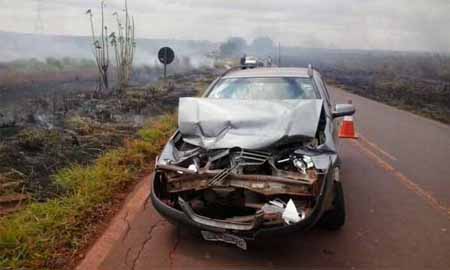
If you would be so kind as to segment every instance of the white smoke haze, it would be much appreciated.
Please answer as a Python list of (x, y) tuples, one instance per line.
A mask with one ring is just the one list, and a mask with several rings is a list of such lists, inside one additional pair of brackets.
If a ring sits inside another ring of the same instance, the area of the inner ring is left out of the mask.
[[(130, 11), (135, 17), (138, 38), (163, 39), (223, 41), (230, 36), (241, 36), (250, 41), (259, 36), (268, 36), (286, 46), (314, 47), (344, 49), (366, 49), (431, 51), (450, 52), (450, 33), (447, 29), (450, 24), (450, 0), (381, 0), (375, 1), (353, 0), (284, 0), (280, 1), (258, 0), (237, 1), (215, 0), (129, 0)], [(38, 0), (0, 0), (1, 10), (0, 30), (7, 31), (31, 33), (38, 32), (48, 34), (79, 35), (84, 36), (89, 35), (89, 25), (85, 11), (91, 7), (99, 20), (99, 0), (40, 0), (40, 10), (37, 5)], [(110, 14), (122, 8), (123, 0), (106, 0), (109, 26), (114, 27)], [(38, 9), (42, 20), (42, 27), (36, 27), (39, 23)]]

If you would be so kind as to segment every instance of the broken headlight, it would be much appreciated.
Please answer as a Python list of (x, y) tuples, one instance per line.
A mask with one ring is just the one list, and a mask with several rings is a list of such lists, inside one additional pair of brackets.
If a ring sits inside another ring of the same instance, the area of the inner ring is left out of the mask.
[(288, 165), (289, 163), (301, 173), (306, 174), (308, 169), (310, 169), (314, 168), (314, 164), (312, 158), (309, 156), (304, 155), (300, 156), (294, 155), (292, 155), (288, 158), (279, 160), (277, 163), (281, 165)]
[(302, 156), (300, 157), (294, 157), (292, 160), (293, 165), (302, 173), (305, 174), (308, 169), (314, 168), (314, 164), (311, 157), (307, 156)]

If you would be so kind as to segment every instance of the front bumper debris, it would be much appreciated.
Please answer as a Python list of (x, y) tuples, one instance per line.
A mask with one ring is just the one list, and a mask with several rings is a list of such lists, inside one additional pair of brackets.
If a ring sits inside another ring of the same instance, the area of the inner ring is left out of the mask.
[[(235, 235), (247, 240), (251, 240), (271, 235), (305, 230), (315, 225), (326, 210), (327, 204), (325, 198), (332, 196), (333, 180), (331, 170), (320, 176), (321, 179), (316, 182), (320, 186), (310, 190), (318, 193), (313, 195), (305, 194), (305, 191), (300, 188), (298, 183), (293, 184), (293, 180), (267, 176), (229, 175), (224, 186), (243, 190), (250, 194), (256, 193), (266, 201), (277, 196), (286, 197), (292, 197), (297, 200), (306, 198), (306, 200), (312, 199), (314, 203), (310, 209), (306, 209), (306, 216), (300, 221), (293, 224), (286, 224), (281, 218), (281, 214), (265, 213), (261, 209), (261, 204), (256, 205), (244, 204), (245, 208), (255, 207), (255, 212), (232, 217), (218, 218), (205, 214), (195, 209), (197, 202), (195, 198), (198, 194), (205, 196), (203, 192), (213, 189), (205, 184), (196, 186), (191, 184), (169, 186), (166, 174), (168, 169), (165, 165), (158, 168), (154, 178), (151, 199), (156, 210), (163, 216), (174, 224), (181, 224), (200, 231), (207, 231)], [(185, 178), (200, 183), (208, 180), (196, 180), (215, 176), (210, 172), (188, 172), (181, 169), (178, 173), (183, 172)], [(269, 191), (271, 184), (276, 186), (275, 191)], [(290, 193), (278, 193), (285, 190), (290, 190)], [(257, 185), (261, 183), (270, 183), (266, 185)], [(175, 190), (171, 193), (167, 191), (171, 189)], [(190, 185), (190, 189), (185, 188)]]

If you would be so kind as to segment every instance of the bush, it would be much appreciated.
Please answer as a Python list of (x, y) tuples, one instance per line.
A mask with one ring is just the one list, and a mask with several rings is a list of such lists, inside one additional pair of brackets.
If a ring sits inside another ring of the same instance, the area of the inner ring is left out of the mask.
[(66, 119), (65, 124), (66, 124), (68, 128), (75, 130), (78, 134), (83, 135), (88, 135), (93, 134), (95, 129), (99, 124), (93, 120), (89, 118), (85, 117), (75, 116), (68, 119)]
[(31, 130), (26, 130), (21, 132), (18, 136), (18, 143), (24, 150), (31, 151), (38, 151), (42, 149), (45, 145), (49, 139), (48, 135), (51, 133), (44, 130), (33, 130), (29, 129)]
[(138, 132), (139, 136), (145, 141), (155, 143), (160, 147), (164, 146), (167, 139), (174, 132), (177, 125), (177, 116), (169, 116), (171, 117), (166, 117), (157, 122), (152, 124), (153, 128), (149, 128), (143, 129)]

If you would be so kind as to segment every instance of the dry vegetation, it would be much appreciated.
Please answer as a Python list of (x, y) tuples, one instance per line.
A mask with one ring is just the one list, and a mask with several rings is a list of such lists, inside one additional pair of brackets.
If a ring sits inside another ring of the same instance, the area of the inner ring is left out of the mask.
[(167, 116), (155, 122), (149, 127), (141, 130), (142, 137), (126, 141), (123, 147), (109, 151), (91, 165), (85, 166), (76, 165), (60, 171), (52, 176), (57, 187), (65, 194), (61, 197), (52, 199), (44, 203), (32, 203), (26, 206), (23, 210), (0, 221), (0, 269), (38, 269), (47, 268), (58, 269), (63, 267), (79, 249), (88, 243), (87, 237), (95, 225), (103, 216), (115, 193), (125, 189), (144, 171), (149, 169), (151, 162), (161, 149), (167, 137), (173, 133), (176, 124), (174, 116)]
[[(145, 86), (131, 87), (118, 91), (101, 92), (83, 89), (68, 91), (61, 87), (58, 91), (46, 91), (47, 82), (32, 83), (39, 91), (33, 92), (26, 98), (18, 98), (28, 89), (20, 83), (12, 84), (13, 94), (9, 99), (3, 99), (0, 118), (0, 214), (4, 216), (0, 221), (0, 269), (57, 269), (61, 268), (90, 240), (92, 228), (111, 210), (111, 198), (118, 193), (127, 190), (140, 174), (146, 170), (175, 126), (174, 117), (158, 117), (176, 109), (180, 96), (193, 96), (201, 92), (215, 76), (210, 70), (192, 70), (179, 75), (170, 76), (168, 81), (155, 83)], [(147, 128), (142, 128), (149, 119), (160, 119)], [(148, 70), (142, 70), (143, 81), (148, 79)]]
[(61, 95), (48, 95), (42, 94), (14, 104), (14, 117), (7, 119), (0, 118), (0, 157), (0, 198), (9, 195), (10, 203), (0, 203), (0, 216), (19, 209), (24, 199), (31, 199), (35, 201), (43, 201), (60, 195), (55, 183), (49, 176), (72, 164), (88, 164), (106, 151), (121, 145), (124, 139), (135, 137), (137, 130), (144, 125), (147, 120), (153, 117), (164, 114), (175, 109), (180, 96), (189, 96), (196, 95), (199, 87), (205, 88), (210, 76), (208, 71), (195, 71), (180, 75), (172, 76), (167, 83), (158, 83), (143, 87), (132, 87), (120, 92), (101, 93), (93, 91), (68, 93)]
[(133, 17), (129, 15), (128, 5), (128, 1), (124, 0), (123, 22), (121, 16), (122, 12), (113, 12), (117, 23), (117, 32), (108, 32), (109, 28), (105, 23), (105, 0), (100, 1), (101, 9), (101, 14), (100, 33), (97, 37), (95, 30), (94, 15), (91, 9), (86, 12), (89, 16), (93, 50), (97, 65), (97, 68), (101, 83), (100, 85), (100, 89), (109, 88), (109, 75), (108, 71), (110, 66), (110, 48), (114, 52), (116, 77), (119, 88), (127, 87), (132, 74), (133, 63), (136, 46), (135, 31), (135, 26)]
[(52, 82), (78, 81), (87, 80), (95, 80), (95, 62), (89, 60), (79, 59), (75, 59), (66, 57), (62, 59), (50, 58), (43, 60), (34, 59), (18, 60), (7, 63), (0, 63), (0, 92), (6, 89), (21, 86), (21, 87), (30, 86), (35, 83), (40, 84)]

